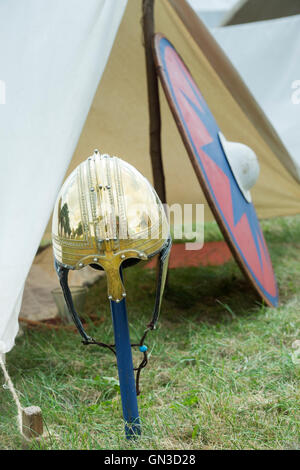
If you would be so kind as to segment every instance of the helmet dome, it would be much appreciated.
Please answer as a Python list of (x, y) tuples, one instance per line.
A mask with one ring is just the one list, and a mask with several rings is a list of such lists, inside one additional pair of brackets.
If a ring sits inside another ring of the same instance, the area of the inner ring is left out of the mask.
[(251, 202), (252, 200), (250, 190), (255, 184), (258, 178), (260, 169), (257, 157), (253, 150), (245, 144), (228, 141), (220, 131), (219, 133), (219, 138), (223, 149), (236, 181), (247, 202)]

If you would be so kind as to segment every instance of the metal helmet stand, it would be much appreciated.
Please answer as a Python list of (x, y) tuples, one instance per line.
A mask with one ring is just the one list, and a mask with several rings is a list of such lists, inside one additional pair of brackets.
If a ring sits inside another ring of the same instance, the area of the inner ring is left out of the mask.
[(110, 301), (111, 312), (112, 316), (114, 332), (116, 353), (119, 379), (124, 421), (125, 421), (125, 435), (127, 439), (135, 438), (141, 434), (141, 428), (138, 409), (134, 372), (128, 322), (125, 297), (123, 300), (118, 303), (114, 301)]

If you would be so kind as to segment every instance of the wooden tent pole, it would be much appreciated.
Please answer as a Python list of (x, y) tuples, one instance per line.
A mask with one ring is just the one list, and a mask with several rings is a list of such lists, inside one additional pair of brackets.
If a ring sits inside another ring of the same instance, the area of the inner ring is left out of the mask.
[(152, 168), (154, 187), (162, 203), (166, 203), (166, 198), (165, 179), (162, 160), (161, 141), (161, 121), (159, 95), (158, 79), (152, 51), (152, 44), (154, 33), (154, 0), (143, 0), (143, 17), (142, 17), (144, 41), (146, 65), (148, 97), (149, 121), (150, 143), (150, 153)]
[[(154, 0), (143, 0), (143, 12), (142, 19), (144, 42), (146, 65), (148, 99), (149, 121), (150, 154), (152, 167), (153, 181), (154, 187), (161, 201), (164, 205), (167, 203), (165, 182), (165, 178), (162, 159), (161, 140), (161, 119), (158, 78), (156, 70), (153, 54), (154, 20)], [(156, 268), (156, 275), (158, 279), (159, 265), (157, 261)], [(169, 277), (167, 272), (165, 287), (166, 289), (168, 285)], [(165, 211), (168, 219), (169, 214), (165, 205)]]

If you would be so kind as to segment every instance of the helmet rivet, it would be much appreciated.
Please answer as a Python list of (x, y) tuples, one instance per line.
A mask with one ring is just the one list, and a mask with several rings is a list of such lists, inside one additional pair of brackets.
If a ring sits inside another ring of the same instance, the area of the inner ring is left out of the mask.
[(110, 294), (108, 297), (109, 300), (112, 300), (112, 296)]
[(125, 259), (126, 256), (123, 254), (121, 256), (122, 259)]
[(112, 187), (109, 185), (107, 185), (106, 188), (109, 189)]
[(98, 261), (98, 258), (96, 257), (92, 260), (96, 262)]
[(124, 291), (122, 294), (123, 297), (126, 297), (126, 293)]
[(110, 238), (106, 238), (106, 241), (109, 242), (110, 240)]
[(102, 189), (104, 187), (100, 184), (98, 185), (99, 189)]
[(119, 303), (120, 301), (120, 299), (116, 299), (116, 303)]
[(79, 263), (79, 267), (83, 267), (85, 265), (83, 263)]
[(141, 251), (139, 254), (140, 259), (141, 258), (143, 257), (143, 253)]
[(96, 148), (94, 151), (94, 154), (98, 154), (99, 152), (98, 148), (97, 150)]
[(65, 263), (64, 267), (67, 268), (68, 267)]
[(94, 192), (94, 188), (92, 186), (90, 189), (91, 192)]

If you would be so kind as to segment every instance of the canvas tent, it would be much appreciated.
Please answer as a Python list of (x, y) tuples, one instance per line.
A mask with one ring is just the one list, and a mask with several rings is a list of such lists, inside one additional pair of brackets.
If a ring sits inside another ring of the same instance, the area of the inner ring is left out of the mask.
[(300, 14), (300, 4), (299, 0), (240, 0), (224, 18), (223, 17), (222, 25), (227, 26), (260, 21), (296, 15)]
[[(15, 50), (11, 51), (16, 59), (12, 68), (9, 58), (4, 63), (4, 70), (9, 70), (11, 82), (19, 92), (7, 109), (1, 108), (1, 152), (8, 158), (1, 160), (2, 191), (8, 205), (2, 209), (4, 222), (1, 241), (4, 262), (0, 267), (0, 279), (4, 289), (0, 330), (3, 353), (12, 348), (17, 328), (17, 320), (25, 280), (68, 164), (68, 174), (97, 147), (102, 151), (119, 156), (135, 166), (151, 181), (152, 175), (149, 153), (147, 96), (144, 52), (140, 23), (142, 2), (117, 0), (111, 10), (111, 0), (91, 1), (82, 8), (82, 2), (73, 0), (57, 1), (31, 0), (19, 11), (19, 2), (13, 0), (0, 6), (1, 38), (0, 45), (15, 43)], [(184, 58), (227, 139), (245, 142), (257, 152), (261, 167), (261, 175), (253, 192), (253, 199), (261, 218), (299, 213), (300, 186), (292, 175), (295, 171), (294, 162), (278, 136), (219, 47), (187, 3), (182, 0), (157, 0), (155, 13), (156, 29), (166, 35)], [(169, 203), (205, 203), (206, 221), (212, 218), (162, 92), (161, 96), (163, 130), (162, 141), (163, 159), (166, 178), (167, 199)], [(20, 85), (17, 72), (26, 75), (26, 88)], [(14, 197), (9, 199), (12, 180)], [(106, 59), (113, 42), (107, 65)], [(1, 55), (7, 55), (7, 50), (3, 49)], [(118, 31), (113, 44), (114, 32)]]
[(90, 0), (87, 7), (79, 0), (52, 0), (29, 0), (25, 2), (14, 0), (8, 2), (0, 0), (0, 31), (1, 79), (5, 84), (5, 104), (0, 104), (0, 211), (2, 224), (0, 235), (1, 264), (0, 271), (1, 294), (0, 335), (0, 352), (5, 353), (12, 348), (18, 329), (18, 320), (25, 280), (39, 245), (53, 207), (57, 193), (62, 182), (108, 57), (126, 4), (125, 0), (119, 0), (113, 5), (111, 0)]
[(300, 148), (299, 144), (300, 110), (300, 63), (299, 59), (300, 39), (300, 15), (277, 19), (217, 28), (212, 31), (213, 35), (239, 72), (256, 99), (279, 134), (289, 152), (293, 157), (297, 172), (296, 177), (300, 179)]

